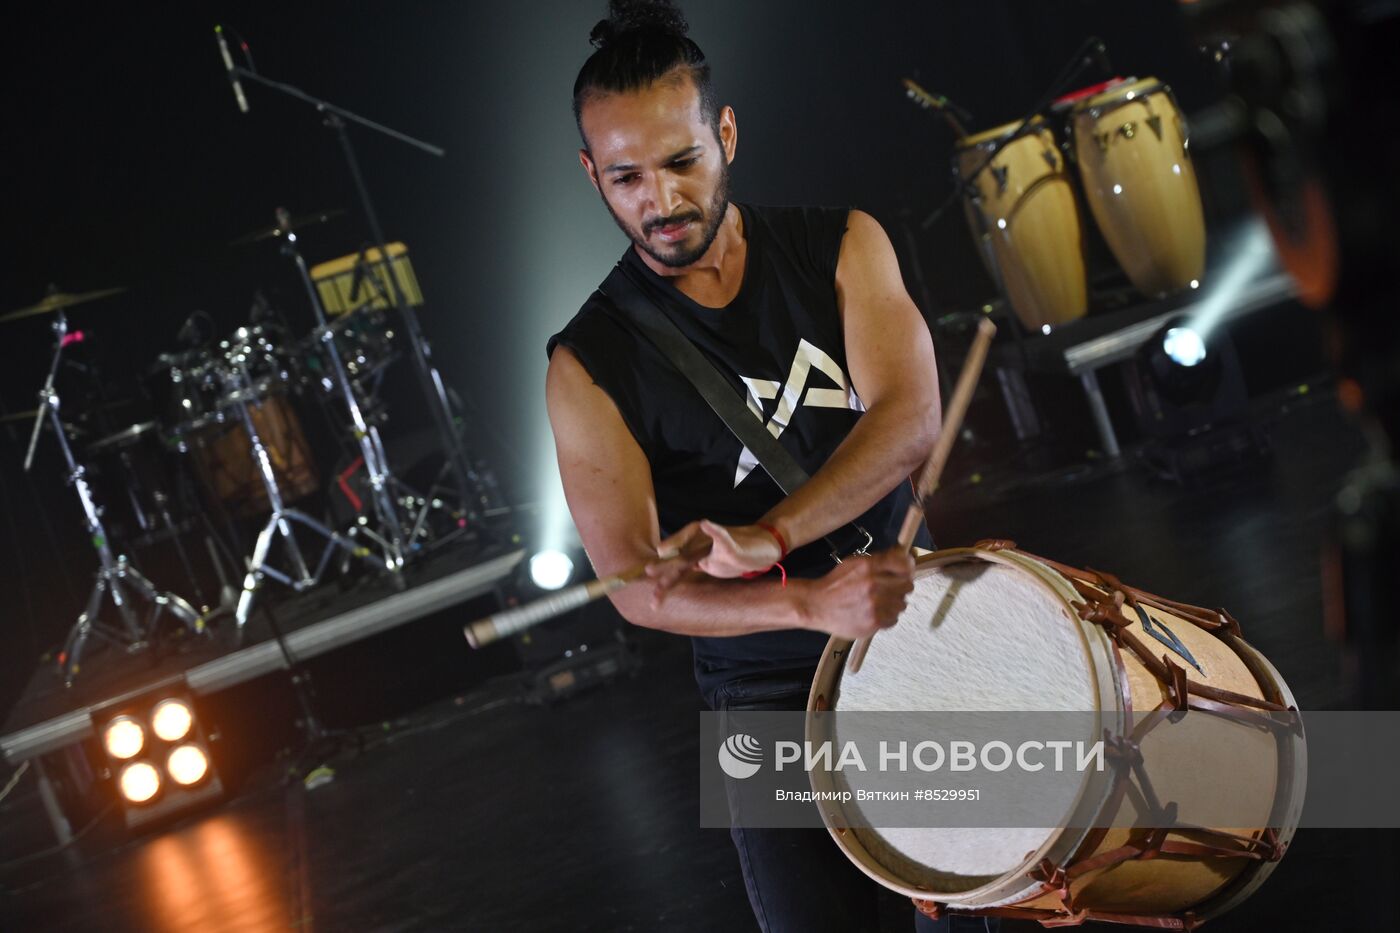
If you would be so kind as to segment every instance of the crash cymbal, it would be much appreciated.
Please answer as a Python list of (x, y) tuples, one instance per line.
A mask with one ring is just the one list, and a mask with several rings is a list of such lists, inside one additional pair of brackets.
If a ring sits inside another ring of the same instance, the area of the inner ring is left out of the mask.
[(10, 312), (0, 316), (0, 323), (51, 313), (66, 308), (124, 292), (126, 287), (115, 287), (80, 293), (68, 293), (52, 291), (36, 304)]
[[(292, 216), (287, 229), (294, 230), (325, 223), (345, 215), (345, 209), (333, 209), (323, 211)], [(280, 225), (274, 224), (248, 233), (230, 241), (229, 246), (246, 245), (281, 236), (287, 231)]]

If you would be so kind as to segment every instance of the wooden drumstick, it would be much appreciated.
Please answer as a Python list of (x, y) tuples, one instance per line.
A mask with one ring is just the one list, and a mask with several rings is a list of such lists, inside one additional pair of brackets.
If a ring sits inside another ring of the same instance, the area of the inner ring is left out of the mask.
[[(920, 525), (924, 520), (925, 504), (936, 489), (967, 410), (997, 328), (988, 318), (982, 318), (945, 415), (942, 430), (928, 459), (924, 465), (916, 482), (915, 495), (908, 508), (898, 538), (898, 546), (906, 551), (911, 548)], [(858, 672), (873, 636), (856, 641), (847, 660), (847, 669), (853, 673)]]
[[(644, 577), (646, 569), (653, 561), (634, 566), (617, 574), (580, 584), (520, 606), (495, 613), (464, 626), (464, 634), (470, 646), (476, 649), (537, 625), (549, 619), (592, 602)], [(711, 543), (707, 539), (702, 545), (677, 555), (693, 562), (704, 558), (711, 550)]]

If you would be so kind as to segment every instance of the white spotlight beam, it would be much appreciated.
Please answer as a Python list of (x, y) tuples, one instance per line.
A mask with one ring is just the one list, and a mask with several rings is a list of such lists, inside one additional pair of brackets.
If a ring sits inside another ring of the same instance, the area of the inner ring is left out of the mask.
[(1276, 260), (1268, 227), (1256, 218), (1236, 233), (1228, 264), (1206, 286), (1205, 294), (1187, 320), (1187, 325), (1207, 343), (1213, 331), (1224, 319), (1249, 285)]

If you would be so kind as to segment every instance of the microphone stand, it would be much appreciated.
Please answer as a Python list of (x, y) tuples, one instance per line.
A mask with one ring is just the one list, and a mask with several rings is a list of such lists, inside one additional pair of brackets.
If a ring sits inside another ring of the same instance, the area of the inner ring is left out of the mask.
[(453, 421), (443, 381), (431, 358), (431, 349), (413, 309), (407, 300), (390, 260), (386, 241), (347, 130), (347, 121), (383, 134), (436, 157), (445, 157), (445, 150), (313, 96), (292, 85), (264, 77), (250, 68), (235, 64), (229, 73), (233, 77), (247, 79), (309, 105), (324, 117), (323, 124), (335, 133), (349, 169), (373, 241), (386, 265), (390, 302), (398, 311), (404, 324), (421, 388), (433, 417), (457, 491), (459, 505), (465, 518), (474, 522), (478, 517), (474, 504), (477, 498), (470, 480), (476, 474), (463, 452)]
[(986, 157), (966, 177), (956, 176), (954, 189), (949, 198), (921, 221), (920, 229), (928, 231), (946, 211), (966, 192), (975, 193), (973, 182), (992, 162), (1004, 147), (1020, 137), (1035, 118), (1042, 115), (1055, 99), (1068, 90), (1084, 71), (1096, 65), (1111, 74), (1105, 46), (1101, 39), (1091, 36), (1081, 45), (1048, 88), (1016, 124), (1013, 130), (988, 144)]

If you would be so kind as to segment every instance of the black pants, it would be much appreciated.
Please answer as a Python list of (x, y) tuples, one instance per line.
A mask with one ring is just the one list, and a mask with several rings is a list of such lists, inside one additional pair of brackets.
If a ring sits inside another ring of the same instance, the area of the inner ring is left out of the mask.
[[(730, 829), (749, 899), (762, 933), (877, 933), (879, 929), (879, 899), (881, 888), (866, 876), (836, 846), (825, 829), (735, 828)], [(773, 711), (804, 711), (813, 673), (809, 670), (722, 683), (705, 699), (718, 711), (762, 710)], [(958, 917), (934, 922), (910, 905), (915, 933), (996, 933), (1000, 921)], [(740, 822), (733, 810), (734, 799), (731, 795), (731, 817)]]

